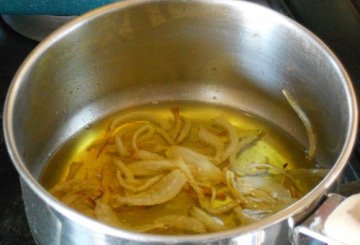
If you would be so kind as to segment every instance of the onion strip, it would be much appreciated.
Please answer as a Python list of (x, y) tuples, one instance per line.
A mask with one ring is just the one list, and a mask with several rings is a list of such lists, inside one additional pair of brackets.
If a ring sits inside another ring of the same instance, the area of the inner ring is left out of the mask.
[(127, 168), (131, 171), (134, 176), (151, 176), (165, 173), (177, 168), (177, 167), (174, 161), (166, 160), (143, 160), (145, 161), (140, 161), (132, 163), (127, 165)]
[(129, 154), (128, 150), (125, 147), (121, 138), (122, 135), (121, 134), (117, 134), (115, 137), (115, 144), (117, 148), (117, 150), (120, 156), (125, 157), (123, 156), (128, 156)]
[(155, 219), (155, 223), (162, 224), (165, 226), (173, 227), (184, 231), (189, 231), (197, 233), (205, 233), (206, 231), (205, 227), (202, 222), (201, 222), (197, 219), (183, 215), (168, 215)]
[(205, 129), (206, 128), (201, 127), (199, 130), (199, 134), (198, 135), (200, 140), (207, 144), (212, 146), (213, 147), (214, 147), (216, 152), (214, 157), (213, 158), (215, 163), (218, 164), (220, 163), (220, 159), (221, 157), (224, 153), (224, 143), (220, 137), (212, 133)]
[(163, 203), (168, 201), (174, 198), (182, 189), (186, 182), (186, 178), (182, 172), (178, 170), (174, 170), (162, 178), (148, 189), (135, 195), (123, 197), (118, 195), (114, 197), (113, 202), (114, 207), (118, 207), (122, 205), (139, 206), (151, 206)]
[(260, 134), (256, 134), (258, 135), (249, 136), (243, 139), (237, 144), (236, 149), (231, 155), (229, 159), (230, 165), (232, 166), (236, 165), (236, 160), (239, 154), (246, 149), (254, 144), (261, 138)]
[(226, 170), (226, 180), (227, 186), (231, 193), (236, 199), (238, 201), (241, 203), (243, 203), (247, 200), (245, 198), (240, 191), (236, 188), (235, 177), (234, 173), (233, 172), (228, 170), (227, 172)]
[(209, 161), (207, 157), (188, 148), (180, 146), (171, 146), (166, 153), (168, 157), (173, 158), (181, 157), (184, 161), (190, 168), (193, 174), (200, 182), (205, 183), (219, 183), (222, 181), (223, 177), (222, 173), (218, 167)]
[(225, 229), (225, 226), (223, 222), (219, 219), (215, 217), (210, 216), (210, 215), (201, 209), (194, 206), (193, 206), (190, 211), (190, 215), (203, 223), (203, 224), (208, 230), (213, 231), (219, 231)]
[(110, 131), (113, 132), (120, 125), (129, 121), (145, 121), (152, 122), (158, 125), (163, 129), (165, 130), (169, 130), (170, 126), (167, 121), (157, 117), (152, 116), (150, 113), (146, 112), (135, 112), (128, 114), (125, 116), (120, 116), (114, 119), (111, 124), (110, 127)]
[(141, 160), (160, 160), (165, 158), (159, 154), (152, 152), (144, 150), (139, 150), (135, 152), (133, 156), (134, 157)]
[(146, 136), (152, 135), (154, 132), (154, 128), (149, 125), (144, 125), (144, 126), (140, 128), (133, 134), (132, 141), (132, 146), (135, 152), (139, 150), (136, 142), (138, 137), (142, 134), (145, 134), (143, 133), (148, 132), (148, 135)]
[(125, 176), (128, 180), (133, 180), (134, 178), (134, 176), (132, 172), (122, 161), (118, 159), (114, 159), (115, 166), (117, 166)]
[(191, 125), (190, 121), (189, 121), (184, 118), (182, 118), (184, 122), (183, 126), (176, 139), (177, 144), (178, 143), (181, 143), (188, 135), (189, 134), (191, 129)]
[(134, 192), (138, 192), (146, 190), (148, 188), (160, 180), (162, 176), (160, 175), (153, 177), (145, 181), (142, 185), (136, 186), (131, 185), (126, 183), (121, 174), (119, 170), (118, 172), (117, 170), (116, 177), (120, 185), (124, 188), (130, 190)]
[(297, 102), (291, 94), (285, 89), (283, 89), (282, 92), (287, 101), (292, 108), (296, 113), (299, 119), (300, 119), (304, 126), (306, 130), (309, 142), (309, 148), (307, 154), (307, 159), (312, 160), (314, 156), (316, 150), (317, 144), (317, 138), (313, 127), (308, 116), (306, 114), (301, 108)]
[(226, 120), (222, 117), (218, 117), (213, 120), (215, 124), (219, 126), (224, 128), (228, 133), (229, 139), (229, 143), (222, 155), (219, 162), (221, 163), (223, 162), (231, 156), (236, 150), (238, 142), (238, 139), (237, 132), (234, 126), (232, 125)]
[(155, 131), (169, 144), (172, 145), (176, 144), (175, 143), (170, 137), (166, 131), (159, 127), (155, 127)]

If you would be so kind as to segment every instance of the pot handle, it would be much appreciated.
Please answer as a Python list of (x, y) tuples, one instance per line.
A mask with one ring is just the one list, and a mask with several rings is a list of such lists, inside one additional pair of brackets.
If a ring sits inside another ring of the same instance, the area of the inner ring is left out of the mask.
[(302, 223), (294, 228), (292, 235), (292, 243), (296, 245), (310, 244), (314, 239), (326, 244), (339, 245), (348, 244), (346, 245), (360, 244), (360, 194), (356, 194), (346, 198), (337, 194), (329, 194), (327, 198), (315, 212)]

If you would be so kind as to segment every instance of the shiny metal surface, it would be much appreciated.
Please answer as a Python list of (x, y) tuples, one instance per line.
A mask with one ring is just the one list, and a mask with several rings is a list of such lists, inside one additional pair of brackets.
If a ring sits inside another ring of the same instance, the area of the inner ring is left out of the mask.
[(40, 15), (2, 15), (3, 20), (14, 30), (20, 34), (31, 39), (36, 41), (40, 41), (47, 37), (50, 33), (54, 31), (65, 23), (75, 18), (75, 16), (62, 16)]
[[(23, 194), (30, 226), (35, 239), (41, 244), (132, 244), (141, 242), (152, 243), (188, 243), (241, 244), (247, 242), (255, 244), (281, 244), (288, 243), (289, 234), (298, 221), (306, 217), (335, 183), (345, 165), (353, 146), (357, 128), (357, 105), (350, 79), (335, 56), (322, 42), (296, 23), (268, 9), (244, 1), (204, 0), (172, 1), (135, 0), (113, 4), (94, 11), (75, 20), (58, 30), (39, 45), (25, 61), (16, 75), (9, 90), (4, 111), (4, 127), (6, 143), (13, 161), (22, 178)], [(295, 97), (312, 122), (317, 132), (319, 144), (316, 159), (321, 166), (333, 168), (329, 174), (313, 191), (290, 207), (257, 223), (227, 231), (202, 235), (184, 236), (164, 236), (133, 233), (103, 225), (71, 210), (49, 195), (37, 182), (42, 169), (55, 150), (71, 136), (94, 121), (117, 110), (141, 104), (170, 100), (197, 100), (223, 104), (241, 109), (262, 117), (277, 125), (305, 146), (307, 141), (306, 133), (301, 123), (281, 94), (282, 88), (287, 88)]]
[(346, 198), (340, 195), (336, 194), (329, 194), (325, 201), (321, 205), (317, 210), (300, 225), (295, 228), (293, 234), (293, 239), (294, 245), (298, 245), (307, 244), (315, 238), (316, 240), (320, 241), (325, 244), (340, 245), (342, 244), (326, 235), (323, 230), (324, 229), (324, 225), (329, 215), (339, 206), (341, 202), (345, 200)]

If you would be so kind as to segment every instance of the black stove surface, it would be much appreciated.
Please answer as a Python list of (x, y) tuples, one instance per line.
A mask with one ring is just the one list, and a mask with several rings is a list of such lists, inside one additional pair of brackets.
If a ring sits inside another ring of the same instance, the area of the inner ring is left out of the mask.
[[(17, 244), (34, 244), (31, 234), (28, 227), (22, 202), (20, 186), (18, 175), (14, 167), (13, 166), (6, 150), (2, 130), (0, 130), (0, 215), (0, 244), (8, 245)], [(2, 119), (2, 109), (4, 105), (7, 90), (11, 80), (17, 70), (28, 53), (35, 47), (37, 43), (19, 35), (10, 29), (0, 18), (0, 91), (1, 121)]]
[[(270, 7), (281, 13), (286, 15), (296, 20), (319, 36), (336, 54), (344, 65), (353, 81), (357, 93), (360, 97), (360, 0), (285, 0), (254, 0), (254, 1)], [(3, 130), (0, 131), (0, 244), (6, 245), (19, 244), (35, 244), (28, 227), (22, 201), (18, 175), (11, 162), (6, 150), (3, 137)], [(37, 43), (21, 36), (10, 29), (0, 18), (0, 105), (2, 110), (7, 90), (12, 79), (16, 71), (30, 51), (37, 45)], [(360, 170), (360, 145), (359, 142), (356, 146), (344, 175), (344, 182), (359, 180)]]

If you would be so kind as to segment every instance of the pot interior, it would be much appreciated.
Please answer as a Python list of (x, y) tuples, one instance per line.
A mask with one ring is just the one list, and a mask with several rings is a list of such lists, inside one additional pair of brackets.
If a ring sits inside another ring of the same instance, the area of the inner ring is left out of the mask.
[(353, 127), (354, 113), (352, 93), (350, 82), (337, 60), (321, 42), (304, 29), (286, 18), (258, 6), (224, 1), (208, 4), (203, 1), (153, 1), (146, 4), (126, 2), (99, 10), (78, 19), (44, 41), (27, 60), (16, 77), (8, 98), (10, 106), (6, 110), (10, 128), (6, 128), (13, 139), (14, 150), (19, 153), (24, 164), (34, 178), (38, 179), (44, 166), (55, 151), (65, 142), (80, 130), (97, 120), (117, 111), (143, 104), (177, 100), (200, 101), (231, 106), (258, 116), (276, 125), (307, 148), (307, 137), (304, 127), (281, 93), (285, 87), (295, 98), (314, 126), (318, 140), (316, 159), (320, 166), (331, 168), (343, 151)]

